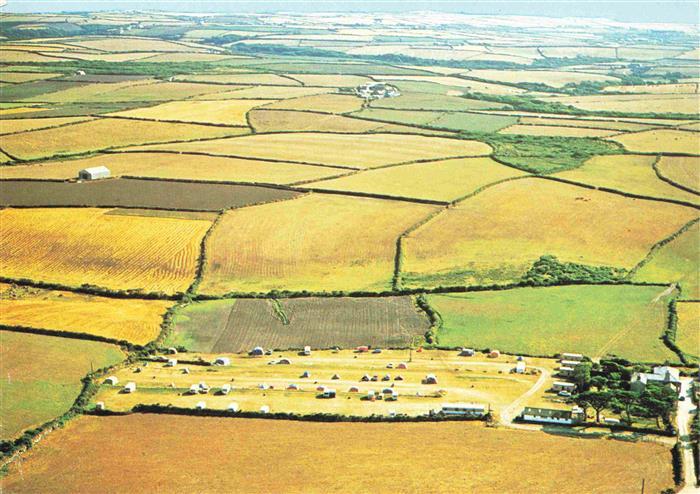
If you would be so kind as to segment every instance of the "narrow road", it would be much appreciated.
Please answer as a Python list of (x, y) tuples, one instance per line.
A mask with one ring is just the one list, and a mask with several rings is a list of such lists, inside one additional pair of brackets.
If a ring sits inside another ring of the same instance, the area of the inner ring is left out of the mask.
[(678, 494), (700, 493), (700, 488), (696, 486), (696, 481), (694, 473), (694, 467), (693, 452), (689, 440), (689, 426), (691, 415), (694, 411), (697, 412), (692, 401), (690, 393), (692, 378), (681, 378), (681, 391), (680, 396), (685, 397), (684, 401), (678, 401), (678, 407), (676, 417), (678, 431), (681, 443), (683, 458), (685, 477), (685, 486)]
[(540, 376), (533, 386), (527, 391), (520, 396), (509, 405), (500, 410), (500, 423), (508, 426), (521, 425), (519, 424), (512, 424), (513, 419), (518, 410), (526, 400), (539, 391), (545, 384), (551, 374), (547, 369), (539, 367), (535, 368), (540, 371)]

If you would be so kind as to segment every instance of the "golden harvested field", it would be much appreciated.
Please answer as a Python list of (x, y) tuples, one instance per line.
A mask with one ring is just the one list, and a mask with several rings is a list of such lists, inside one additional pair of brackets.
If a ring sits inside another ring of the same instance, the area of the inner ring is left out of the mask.
[(43, 55), (39, 53), (20, 50), (10, 50), (4, 49), (0, 51), (0, 63), (43, 63), (68, 61), (68, 59), (55, 55), (49, 56)]
[(437, 207), (420, 204), (364, 198), (355, 198), (332, 195), (312, 194), (297, 199), (228, 211), (209, 237), (207, 245), (208, 256), (200, 289), (202, 293), (221, 294), (233, 291), (245, 291), (264, 292), (275, 289), (322, 291), (327, 290), (383, 290), (389, 287), (392, 278), (396, 238), (405, 229), (433, 211)]
[(104, 165), (109, 168), (113, 176), (125, 175), (143, 177), (241, 182), (253, 182), (283, 184), (323, 178), (345, 172), (345, 170), (332, 168), (281, 162), (270, 162), (236, 158), (170, 153), (112, 153), (74, 160), (39, 163), (32, 165), (20, 165), (9, 167), (0, 167), (0, 179), (23, 178), (52, 179), (67, 179), (77, 177), (79, 170), (89, 167)]
[(504, 134), (515, 134), (524, 135), (547, 136), (580, 137), (604, 137), (614, 135), (619, 133), (619, 131), (611, 130), (586, 128), (582, 127), (554, 126), (555, 125), (512, 125), (501, 130), (497, 133)]
[(545, 101), (560, 103), (573, 106), (581, 109), (595, 111), (612, 111), (638, 113), (680, 113), (693, 115), (697, 113), (700, 95), (660, 94), (653, 95), (631, 94), (629, 95), (602, 95), (580, 96), (561, 96), (541, 98)]
[(30, 113), (44, 111), (48, 110), (48, 108), (32, 107), (23, 107), (19, 107), (9, 108), (0, 109), (0, 116), (21, 114), (24, 113)]
[(662, 156), (657, 164), (657, 170), (662, 176), (674, 182), (691, 189), (700, 192), (700, 158), (696, 157), (684, 157)]
[(331, 88), (312, 88), (292, 86), (257, 86), (253, 87), (241, 85), (239, 89), (218, 93), (211, 93), (194, 97), (193, 100), (210, 100), (233, 99), (287, 99), (328, 93), (334, 90)]
[(76, 154), (116, 147), (133, 145), (151, 142), (174, 141), (191, 139), (229, 136), (247, 132), (247, 129), (217, 127), (180, 123), (170, 123), (107, 118), (103, 118), (57, 128), (38, 130), (5, 136), (3, 140), (3, 150), (22, 159), (36, 159), (64, 155)]
[(373, 81), (367, 77), (352, 75), (317, 74), (286, 74), (286, 76), (299, 81), (306, 86), (337, 87), (355, 87)]
[(248, 58), (246, 57), (222, 54), (198, 53), (193, 53), (171, 52), (172, 53), (158, 54), (149, 57), (142, 61), (151, 63), (154, 62), (204, 62), (213, 62), (233, 59)]
[(373, 75), (372, 78), (381, 81), (402, 81), (425, 82), (430, 82), (443, 85), (468, 89), (470, 91), (497, 95), (520, 94), (525, 92), (525, 90), (515, 87), (468, 80), (456, 77), (444, 76), (421, 76), (405, 75), (389, 76)]
[(604, 91), (630, 93), (664, 94), (694, 94), (698, 93), (698, 83), (680, 83), (678, 84), (661, 84), (643, 85), (621, 86), (612, 86), (604, 89)]
[(37, 209), (7, 209), (0, 211), (0, 221), (4, 227), (0, 242), (1, 276), (12, 278), (25, 278), (74, 286), (87, 283), (116, 290), (133, 289), (171, 293), (185, 290), (193, 280), (201, 239), (212, 222), (203, 220), (186, 220), (152, 217), (109, 215), (107, 210), (87, 208), (73, 209), (69, 208)]
[(697, 330), (700, 328), (700, 302), (677, 302), (678, 325), (675, 343), (681, 348), (684, 353), (688, 354), (700, 361), (700, 331)]
[(93, 101), (111, 102), (128, 101), (156, 101), (179, 100), (199, 95), (203, 95), (222, 92), (227, 90), (226, 86), (214, 84), (207, 84), (180, 82), (160, 82), (153, 84), (135, 84), (113, 91), (98, 95)]
[(175, 80), (198, 82), (207, 82), (223, 84), (260, 85), (287, 86), (302, 86), (299, 82), (287, 77), (274, 74), (256, 74), (211, 74), (189, 75), (176, 76)]
[(404, 279), (407, 285), (433, 286), (443, 284), (455, 285), (500, 283), (518, 280), (541, 255), (551, 254), (566, 262), (619, 267), (629, 269), (646, 256), (652, 245), (674, 232), (698, 214), (694, 209), (665, 203), (632, 199), (617, 195), (541, 179), (527, 178), (495, 185), (447, 210), (409, 235), (403, 243), (404, 265)]
[(71, 52), (69, 53), (64, 53), (63, 56), (68, 59), (73, 59), (91, 61), (118, 62), (126, 62), (146, 59), (157, 54), (156, 52), (126, 53), (85, 53)]
[(320, 113), (304, 112), (281, 110), (261, 110), (250, 111), (248, 118), (251, 126), (256, 132), (291, 132), (308, 131), (354, 133), (362, 133), (377, 129), (385, 124), (346, 117), (341, 115), (335, 115)]
[(649, 152), (684, 153), (700, 155), (700, 142), (697, 134), (687, 131), (680, 131), (668, 129), (653, 130), (619, 135), (608, 139), (618, 142), (628, 150), (634, 152)]
[(205, 51), (201, 48), (197, 48), (191, 45), (148, 38), (112, 37), (94, 37), (81, 40), (77, 39), (70, 39), (70, 44), (81, 46), (87, 48), (112, 52), (156, 51), (163, 52), (200, 52)]
[(317, 164), (336, 165), (359, 168), (369, 168), (389, 164), (420, 160), (486, 155), (491, 152), (491, 147), (479, 141), (475, 141), (413, 135), (375, 134), (370, 135), (311, 133), (287, 133), (283, 134), (264, 134), (197, 142), (140, 146), (130, 149), (135, 150), (169, 150), (185, 152), (204, 152), (216, 155), (229, 155)]
[[(658, 126), (666, 127), (690, 124), (695, 122), (691, 120), (683, 120), (655, 118), (616, 117), (594, 116), (596, 117), (577, 116), (575, 121), (581, 122), (581, 125), (586, 126), (590, 123), (594, 126), (601, 122), (619, 123), (623, 122), (643, 125), (655, 127)], [(562, 114), (556, 114), (516, 111), (510, 110), (489, 110), (487, 111), (482, 111), (482, 113), (533, 118), (534, 119), (571, 119), (572, 115)]]
[(161, 104), (156, 106), (118, 112), (113, 115), (148, 119), (178, 121), (197, 123), (206, 123), (247, 126), (246, 114), (251, 109), (265, 104), (275, 100), (225, 100), (223, 101), (178, 101)]
[(32, 118), (22, 119), (0, 120), (0, 134), (7, 134), (53, 127), (90, 120), (93, 118), (90, 117), (57, 117), (53, 118)]
[(539, 50), (547, 57), (558, 58), (575, 58), (580, 56), (591, 57), (612, 58), (616, 58), (614, 47), (596, 47), (578, 46), (574, 47), (568, 46), (562, 46), (560, 47), (543, 47)]
[(39, 73), (29, 72), (25, 73), (19, 72), (3, 72), (0, 76), (0, 82), (20, 83), (36, 81), (37, 80), (43, 80), (61, 76), (63, 74), (57, 73), (45, 73), (37, 72)]
[(23, 99), (23, 101), (30, 102), (66, 103), (99, 101), (102, 94), (112, 92), (124, 88), (136, 85), (146, 85), (155, 84), (157, 81), (150, 79), (132, 80), (104, 83), (80, 84), (81, 85), (68, 84), (66, 89), (62, 88), (60, 84), (56, 83), (55, 87), (51, 89), (51, 92), (46, 92), (28, 97)]
[(360, 110), (363, 104), (363, 100), (355, 96), (338, 94), (324, 94), (308, 96), (294, 99), (289, 99), (272, 103), (266, 108), (275, 109), (303, 110), (333, 113), (348, 113)]
[(559, 173), (556, 176), (578, 182), (656, 198), (667, 198), (680, 200), (695, 204), (700, 203), (700, 197), (673, 186), (659, 179), (652, 167), (657, 158), (653, 156), (639, 155), (609, 155), (593, 157), (577, 168)]
[(550, 70), (471, 70), (462, 74), (469, 77), (511, 83), (537, 83), (546, 84), (553, 87), (561, 87), (567, 84), (588, 81), (600, 82), (605, 81), (615, 81), (619, 79), (605, 75), (597, 74)]
[[(213, 418), (136, 414), (126, 416), (104, 417), (84, 416), (48, 436), (20, 463), (13, 464), (3, 481), (5, 493), (133, 492), (214, 493), (241, 490), (252, 493), (284, 492), (291, 493), (423, 492), (428, 485), (433, 493), (476, 492), (487, 494), (534, 492), (542, 494), (559, 494), (563, 484), (575, 491), (623, 494), (637, 494), (642, 477), (651, 493), (673, 486), (669, 447), (654, 443), (572, 438), (539, 432), (488, 428), (481, 423), (311, 423), (253, 419)], [(216, 451), (220, 454), (184, 455), (183, 451)], [(120, 437), (105, 448), (105, 438)], [(140, 468), (133, 470), (134, 460), (139, 462)]]
[(508, 178), (526, 175), (526, 173), (500, 164), (488, 158), (464, 158), (398, 166), (366, 171), (345, 177), (311, 183), (306, 186), (322, 189), (363, 192), (394, 196), (447, 201), (456, 200), (487, 184)]
[(155, 300), (121, 299), (84, 295), (70, 292), (45, 290), (21, 287), (12, 287), (7, 289), (0, 289), (0, 324), (88, 334), (143, 345), (153, 340), (158, 336), (163, 314), (174, 302)]
[(520, 117), (519, 122), (524, 125), (555, 126), (580, 127), (615, 130), (622, 131), (638, 131), (651, 129), (655, 127), (649, 124), (600, 120), (556, 118), (547, 118), (542, 115), (537, 117)]

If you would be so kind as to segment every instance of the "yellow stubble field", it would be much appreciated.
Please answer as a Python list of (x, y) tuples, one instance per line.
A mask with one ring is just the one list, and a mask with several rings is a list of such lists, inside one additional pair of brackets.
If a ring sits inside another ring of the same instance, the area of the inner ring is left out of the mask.
[(184, 291), (193, 280), (201, 240), (212, 222), (205, 220), (191, 220), (138, 216), (108, 215), (108, 210), (88, 208), (38, 209), (6, 209), (0, 212), (0, 222), (3, 226), (3, 234), (0, 240), (0, 271), (4, 277), (22, 278), (74, 286), (90, 284), (116, 290), (133, 289), (171, 293)]
[(250, 109), (269, 103), (275, 100), (224, 100), (220, 101), (180, 101), (166, 103), (150, 107), (140, 108), (115, 113), (114, 115), (119, 116), (170, 121), (179, 121), (197, 123), (206, 123), (243, 126), (247, 125), (246, 115)]
[(700, 157), (688, 157), (662, 156), (657, 163), (657, 170), (662, 176), (678, 184), (696, 191), (700, 192)]
[(695, 132), (666, 129), (653, 130), (619, 135), (611, 137), (608, 139), (618, 142), (628, 150), (634, 152), (643, 152), (652, 153), (656, 152), (679, 153), (686, 153), (696, 155), (700, 155), (700, 140)]

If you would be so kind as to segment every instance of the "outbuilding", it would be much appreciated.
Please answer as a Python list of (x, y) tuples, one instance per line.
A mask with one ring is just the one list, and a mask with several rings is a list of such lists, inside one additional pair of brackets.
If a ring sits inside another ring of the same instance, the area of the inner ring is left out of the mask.
[(296, 384), (292, 383), (288, 385), (286, 389), (289, 390), (299, 390), (299, 386)]
[(83, 180), (94, 180), (108, 178), (111, 176), (111, 172), (107, 167), (103, 166), (99, 166), (95, 167), (91, 167), (80, 170), (78, 174), (78, 179)]
[(304, 346), (303, 353), (304, 356), (310, 356), (311, 354), (311, 347), (309, 346)]
[(356, 347), (356, 352), (361, 353), (368, 352), (370, 347), (363, 345), (361, 346)]
[(361, 381), (365, 382), (369, 382), (371, 378), (368, 374), (364, 374), (361, 379)]
[(333, 374), (331, 378), (333, 380), (339, 380), (340, 378), (339, 374), (335, 373), (337, 374)]
[(480, 404), (466, 403), (442, 403), (440, 412), (445, 415), (460, 415), (474, 417), (480, 417), (486, 414), (486, 407)]
[(96, 403), (95, 408), (96, 410), (100, 410), (101, 411), (105, 409), (105, 407), (104, 402), (101, 401)]
[(515, 373), (521, 374), (525, 373), (526, 369), (526, 365), (524, 361), (522, 360), (518, 361), (517, 361), (515, 369), (514, 368)]
[(567, 391), (572, 392), (576, 389), (576, 385), (573, 383), (566, 382), (562, 381), (555, 381), (552, 385), (552, 390), (557, 391)]
[(576, 361), (582, 361), (584, 357), (582, 354), (574, 353), (562, 353), (560, 356), (561, 360)]
[(115, 376), (111, 376), (107, 378), (106, 378), (104, 382), (106, 384), (111, 385), (113, 386), (118, 384), (119, 383), (119, 379)]
[(291, 360), (287, 358), (281, 358), (275, 363), (278, 365), (289, 365), (291, 364)]
[(136, 388), (136, 383), (132, 382), (128, 382), (124, 388), (123, 387), (123, 392), (126, 393), (131, 393), (135, 392)]

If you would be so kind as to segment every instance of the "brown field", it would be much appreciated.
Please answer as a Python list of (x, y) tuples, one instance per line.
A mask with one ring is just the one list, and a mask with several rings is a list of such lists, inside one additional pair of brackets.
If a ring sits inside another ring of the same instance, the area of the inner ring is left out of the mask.
[(0, 120), (0, 134), (6, 134), (36, 130), (91, 120), (94, 120), (89, 117), (57, 117), (53, 118), (32, 118), (22, 119)]
[(547, 136), (580, 137), (605, 137), (617, 134), (620, 132), (613, 130), (597, 129), (578, 127), (559, 126), (549, 125), (512, 125), (501, 130), (497, 133), (504, 134), (515, 134), (524, 135)]
[(694, 157), (682, 157), (662, 156), (657, 164), (657, 169), (661, 175), (678, 184), (696, 191), (700, 193), (700, 158)]
[(655, 152), (684, 153), (700, 155), (700, 142), (696, 133), (685, 131), (679, 131), (667, 129), (660, 129), (620, 135), (608, 138), (621, 144), (628, 150), (634, 152)]
[(638, 123), (603, 120), (555, 118), (547, 118), (542, 115), (537, 117), (520, 117), (519, 123), (526, 125), (534, 125), (543, 126), (548, 125), (555, 126), (582, 127), (623, 131), (640, 131), (654, 128), (653, 125)]
[(685, 353), (691, 356), (696, 360), (700, 360), (700, 331), (697, 330), (700, 326), (700, 302), (677, 302), (678, 324), (675, 342), (681, 349)]
[(464, 73), (464, 75), (481, 79), (491, 80), (499, 82), (518, 83), (539, 83), (546, 84), (553, 87), (561, 87), (569, 83), (577, 83), (585, 81), (592, 81), (597, 82), (618, 80), (617, 78), (605, 75), (564, 71), (548, 70), (471, 70)]
[(570, 105), (584, 110), (601, 111), (613, 111), (637, 113), (681, 113), (693, 115), (698, 112), (699, 95), (669, 94), (657, 94), (653, 95), (635, 94), (628, 95), (602, 95), (580, 96), (559, 96), (548, 98), (542, 100)]
[(170, 153), (112, 153), (80, 159), (5, 167), (0, 167), (0, 179), (30, 178), (39, 179), (68, 179), (77, 177), (80, 169), (102, 165), (109, 167), (113, 176), (125, 175), (156, 178), (189, 179), (219, 181), (250, 182), (284, 184), (316, 179), (337, 175), (345, 170), (325, 167), (279, 162), (270, 162), (245, 159)]
[(263, 292), (275, 289), (302, 290), (384, 290), (390, 285), (393, 269), (396, 239), (402, 231), (437, 208), (428, 205), (364, 198), (354, 198), (332, 195), (312, 194), (291, 201), (229, 211), (213, 231), (207, 245), (208, 257), (200, 289), (202, 293), (221, 294), (232, 291)]
[(292, 86), (301, 86), (299, 82), (289, 78), (274, 74), (201, 74), (199, 75), (186, 75), (176, 76), (176, 80), (199, 82), (208, 82), (224, 84), (257, 85)]
[(178, 121), (197, 123), (207, 123), (229, 125), (247, 126), (246, 116), (249, 110), (275, 100), (225, 100), (223, 101), (181, 101), (165, 103), (151, 107), (139, 108), (116, 113), (113, 115), (157, 120)]
[(79, 209), (7, 209), (0, 211), (0, 221), (3, 226), (3, 234), (0, 240), (0, 271), (4, 277), (25, 278), (75, 286), (87, 283), (116, 290), (135, 289), (172, 293), (185, 290), (193, 280), (201, 240), (210, 225), (210, 221), (110, 215), (106, 210), (83, 208)]
[(248, 299), (209, 301), (189, 305), (177, 313), (173, 330), (165, 344), (169, 346), (185, 346), (190, 351), (210, 353), (234, 353), (247, 351), (256, 346), (278, 349), (302, 349), (306, 344), (315, 349), (332, 347), (351, 348), (361, 345), (371, 345), (377, 347), (407, 347), (411, 344), (410, 337), (421, 337), (429, 328), (429, 322), (424, 313), (417, 308), (410, 297), (344, 298), (308, 298), (272, 300), (260, 299)]
[(340, 115), (282, 110), (271, 110), (262, 109), (251, 111), (248, 115), (251, 128), (260, 133), (269, 132), (299, 132), (304, 131), (360, 133), (372, 131), (382, 127), (383, 123), (373, 122), (350, 118)]
[(267, 106), (267, 108), (274, 109), (301, 110), (315, 111), (331, 113), (347, 113), (360, 110), (363, 104), (363, 100), (355, 96), (338, 94), (323, 94), (319, 95), (314, 95), (280, 101), (274, 103)]
[(0, 285), (0, 324), (12, 326), (21, 326), (87, 334), (144, 345), (158, 337), (163, 314), (174, 302), (154, 300), (119, 299), (85, 295), (70, 292), (46, 290), (16, 286)]
[[(637, 494), (642, 477), (650, 493), (673, 487), (671, 455), (666, 446), (648, 442), (580, 439), (539, 432), (486, 428), (482, 423), (402, 423), (394, 424), (310, 423), (253, 419), (204, 418), (134, 414), (120, 417), (82, 417), (44, 439), (22, 463), (14, 463), (3, 481), (5, 493), (84, 492), (98, 490), (105, 493), (153, 491), (214, 493), (237, 491), (244, 485), (247, 492), (329, 493), (384, 492), (475, 492), (497, 494), (522, 492), (561, 493), (562, 484), (575, 491), (614, 494)], [(192, 455), (182, 451), (216, 451), (220, 454)], [(105, 438), (120, 438), (105, 448)], [(405, 455), (386, 452), (410, 452), (409, 464)], [(417, 438), (429, 438), (416, 447)], [(135, 458), (141, 467), (133, 470)]]
[(695, 209), (658, 202), (631, 199), (617, 195), (539, 179), (527, 178), (496, 185), (444, 212), (408, 236), (403, 244), (405, 280), (411, 286), (450, 284), (455, 285), (500, 283), (518, 280), (540, 255), (551, 254), (566, 262), (620, 267), (629, 269), (646, 256), (652, 245), (674, 232), (697, 215)]
[(121, 146), (126, 146), (152, 142), (175, 141), (189, 139), (221, 137), (239, 134), (248, 130), (237, 128), (226, 128), (180, 123), (171, 123), (105, 118), (52, 129), (46, 129), (5, 136), (2, 145), (4, 151), (21, 159), (28, 160), (95, 151)]
[(596, 156), (586, 161), (581, 167), (557, 173), (557, 176), (582, 183), (619, 190), (630, 193), (657, 198), (667, 198), (685, 201), (691, 203), (700, 203), (700, 197), (673, 186), (659, 179), (652, 167), (657, 157), (649, 155), (629, 155), (620, 155)]
[(322, 189), (363, 192), (395, 196), (446, 201), (452, 201), (466, 195), (487, 184), (507, 178), (525, 175), (526, 173), (500, 164), (488, 158), (462, 158), (398, 166), (372, 170), (344, 177), (307, 184), (307, 186)]
[(287, 76), (299, 81), (305, 86), (338, 87), (354, 87), (373, 81), (366, 77), (354, 75), (317, 74), (286, 74)]
[[(237, 138), (185, 143), (163, 144), (136, 147), (130, 149), (151, 151), (170, 150), (185, 152), (204, 152), (216, 155), (232, 155), (252, 158), (302, 162), (303, 163), (335, 165), (359, 168), (370, 168), (383, 165), (418, 160), (487, 155), (492, 151), (489, 145), (477, 141), (450, 139), (412, 135), (377, 134), (367, 135), (314, 133), (288, 133), (284, 134), (254, 135)], [(354, 153), (348, 153), (348, 149), (352, 149)]]
[(3, 72), (0, 76), (0, 82), (19, 83), (30, 82), (38, 80), (43, 80), (61, 76), (63, 74), (57, 73), (40, 73), (29, 72), (25, 73), (19, 72)]
[(294, 198), (300, 193), (280, 189), (247, 185), (211, 184), (184, 182), (132, 179), (124, 178), (76, 183), (48, 181), (16, 181), (6, 180), (0, 181), (0, 206), (13, 206), (50, 207), (58, 206), (69, 207), (89, 206), (94, 207), (119, 207), (160, 208), (199, 211), (213, 211)]
[(237, 89), (218, 93), (211, 93), (194, 97), (193, 100), (211, 100), (234, 99), (284, 99), (295, 98), (328, 93), (332, 91), (332, 88), (312, 88), (292, 86), (241, 86)]

